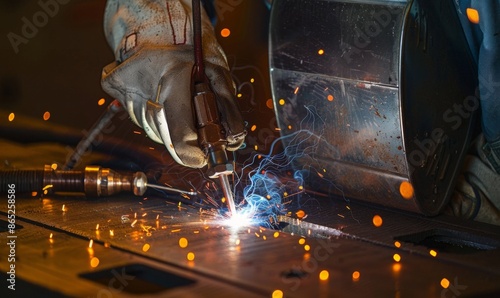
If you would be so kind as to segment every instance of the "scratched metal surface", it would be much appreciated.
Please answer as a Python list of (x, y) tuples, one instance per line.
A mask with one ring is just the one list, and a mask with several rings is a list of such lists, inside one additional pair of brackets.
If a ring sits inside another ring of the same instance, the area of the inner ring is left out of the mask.
[[(220, 297), (219, 293), (231, 293), (247, 297), (255, 296), (270, 297), (275, 290), (282, 290), (286, 297), (378, 296), (415, 297), (438, 297), (444, 291), (439, 282), (444, 278), (454, 282), (464, 296), (499, 291), (498, 251), (487, 256), (476, 255), (477, 260), (492, 261), (485, 269), (467, 262), (456, 262), (440, 254), (435, 258), (404, 246), (399, 249), (391, 245), (390, 235), (398, 231), (395, 226), (412, 231), (411, 227), (420, 223), (424, 226), (431, 224), (417, 217), (399, 216), (387, 211), (377, 210), (387, 223), (387, 228), (375, 229), (371, 223), (372, 211), (368, 212), (361, 206), (351, 205), (352, 216), (338, 217), (343, 224), (343, 233), (338, 229), (310, 223), (324, 221), (333, 216), (334, 208), (321, 208), (325, 212), (306, 211), (310, 215), (305, 222), (284, 218), (290, 224), (281, 232), (254, 226), (233, 229), (210, 213), (202, 212), (197, 208), (172, 203), (172, 198), (147, 198), (123, 197), (91, 200), (77, 197), (60, 198), (19, 198), (16, 203), (18, 220), (23, 219), (24, 228), (19, 230), (18, 249), (19, 264), (18, 277), (65, 295), (83, 297), (104, 287), (78, 277), (79, 274), (134, 262), (153, 264), (165, 270), (172, 270), (191, 277), (198, 281), (195, 285), (173, 290), (166, 290), (156, 295), (163, 297), (189, 296), (196, 297)], [(90, 267), (88, 247), (91, 239), (94, 246), (93, 254), (101, 260), (97, 268)], [(330, 275), (327, 281), (319, 281), (318, 274), (327, 269)], [(188, 246), (182, 249), (178, 243), (181, 238), (188, 239)], [(195, 253), (194, 262), (186, 259), (188, 252)], [(392, 259), (396, 252), (402, 257), (398, 264)], [(2, 218), (5, 220), (6, 206), (1, 206)], [(358, 280), (351, 277), (355, 271), (360, 273)], [(0, 254), (7, 255), (7, 249), (3, 245)], [(6, 269), (7, 263), (2, 260), (1, 269)], [(54, 241), (50, 243), (49, 236), (52, 232)], [(330, 221), (330, 226), (335, 228), (335, 221)], [(306, 239), (304, 244), (298, 243), (301, 238)]]

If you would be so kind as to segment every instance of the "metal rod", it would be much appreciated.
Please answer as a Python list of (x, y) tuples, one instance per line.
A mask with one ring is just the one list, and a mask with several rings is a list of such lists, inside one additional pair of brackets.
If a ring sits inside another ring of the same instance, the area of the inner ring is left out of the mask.
[(236, 207), (234, 201), (233, 195), (231, 191), (231, 188), (229, 183), (228, 176), (224, 174), (220, 174), (222, 175), (219, 175), (220, 184), (221, 182), (223, 192), (226, 199), (232, 216), (236, 216)]
[(180, 193), (190, 195), (197, 195), (197, 193), (195, 192), (190, 191), (186, 191), (178, 189), (165, 186), (159, 185), (154, 184), (146, 183), (146, 187), (150, 187), (152, 188), (165, 190)]

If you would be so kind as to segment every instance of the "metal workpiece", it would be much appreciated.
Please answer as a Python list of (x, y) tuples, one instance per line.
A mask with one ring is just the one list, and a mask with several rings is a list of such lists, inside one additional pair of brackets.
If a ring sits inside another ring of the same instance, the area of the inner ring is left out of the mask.
[(13, 170), (0, 172), (0, 180), (5, 182), (0, 188), (0, 193), (5, 193), (4, 185), (11, 184), (15, 184), (17, 191), (21, 193), (46, 191), (50, 193), (83, 193), (88, 196), (109, 196), (123, 192), (130, 192), (137, 196), (143, 195), (146, 191), (147, 179), (146, 175), (142, 172), (130, 173), (120, 173), (108, 168), (102, 168), (99, 166), (87, 166), (83, 171), (75, 170), (54, 170), (50, 165), (46, 165), (43, 170)]

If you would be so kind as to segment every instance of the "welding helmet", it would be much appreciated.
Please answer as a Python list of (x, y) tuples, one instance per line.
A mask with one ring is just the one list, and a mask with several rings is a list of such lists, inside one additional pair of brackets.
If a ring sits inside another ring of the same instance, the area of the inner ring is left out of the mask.
[(287, 153), (310, 187), (332, 195), (360, 200), (428, 215), (435, 215), (442, 210), (450, 196), (469, 142), (474, 132), (476, 114), (479, 104), (476, 94), (477, 68), (472, 57), (452, 0), (415, 1), (394, 1), (274, 0), (271, 13), (270, 36), (270, 70), (275, 111)]

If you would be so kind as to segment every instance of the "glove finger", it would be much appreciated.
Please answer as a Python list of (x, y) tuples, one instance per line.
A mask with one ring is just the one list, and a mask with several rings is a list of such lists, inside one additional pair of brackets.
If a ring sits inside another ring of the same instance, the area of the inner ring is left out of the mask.
[[(164, 74), (163, 78), (163, 82), (160, 88), (159, 99), (159, 103), (163, 103), (164, 107), (165, 124), (168, 128), (168, 132), (161, 135), (164, 142), (168, 150), (175, 153), (183, 164), (190, 167), (200, 168), (206, 165), (206, 157), (199, 145), (197, 131), (194, 118), (192, 103), (191, 82), (192, 63), (191, 53), (186, 53), (182, 63), (180, 54), (178, 57), (176, 68), (170, 68), (168, 73)], [(160, 133), (165, 130), (164, 127), (159, 128)]]
[(154, 123), (147, 120), (146, 115), (146, 102), (142, 99), (138, 100), (130, 99), (126, 99), (126, 108), (131, 118), (136, 125), (143, 128), (149, 138), (158, 143), (162, 143), (162, 140), (156, 128), (154, 130), (150, 124), (150, 123)]

